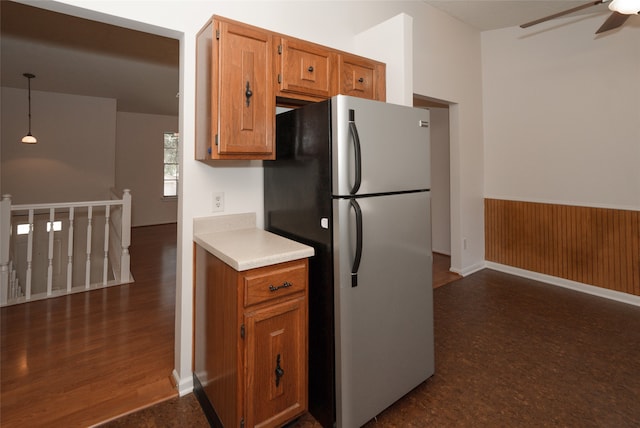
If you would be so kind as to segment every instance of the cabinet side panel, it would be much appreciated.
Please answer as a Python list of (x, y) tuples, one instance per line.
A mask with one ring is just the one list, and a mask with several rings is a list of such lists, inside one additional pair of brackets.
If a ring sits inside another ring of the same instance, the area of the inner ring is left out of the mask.
[[(197, 284), (197, 299), (204, 299), (204, 304), (200, 301), (196, 306), (198, 310), (204, 310), (204, 314), (197, 314), (195, 319), (200, 320), (196, 326), (198, 341), (196, 345), (196, 354), (202, 357), (202, 366), (196, 363), (195, 371), (206, 395), (215, 410), (218, 417), (224, 426), (238, 426), (237, 413), (238, 382), (237, 361), (239, 357), (237, 351), (237, 343), (239, 339), (237, 324), (237, 298), (236, 281), (237, 273), (220, 260), (206, 252), (206, 284)], [(197, 357), (196, 362), (201, 359)]]
[(208, 151), (211, 146), (211, 123), (212, 113), (211, 109), (212, 71), (212, 51), (213, 47), (212, 42), (214, 29), (213, 22), (209, 22), (200, 32), (197, 37), (196, 70), (196, 119), (195, 142), (195, 159), (200, 160), (204, 160), (210, 158)]
[(375, 78), (374, 99), (381, 101), (386, 101), (386, 64), (378, 64), (375, 70)]

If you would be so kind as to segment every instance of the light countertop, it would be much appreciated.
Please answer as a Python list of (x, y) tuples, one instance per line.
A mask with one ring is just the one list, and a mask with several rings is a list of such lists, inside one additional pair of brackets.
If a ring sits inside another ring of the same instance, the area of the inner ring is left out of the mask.
[(246, 270), (309, 257), (314, 255), (314, 248), (256, 227), (255, 213), (246, 213), (198, 218), (194, 218), (194, 242), (238, 271)]

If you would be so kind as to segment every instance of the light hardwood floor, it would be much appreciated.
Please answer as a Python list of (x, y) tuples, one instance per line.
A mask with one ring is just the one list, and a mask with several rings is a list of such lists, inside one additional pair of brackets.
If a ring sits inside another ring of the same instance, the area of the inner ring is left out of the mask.
[(71, 427), (89, 426), (178, 395), (170, 380), (173, 368), (176, 240), (176, 224), (135, 228), (132, 232), (131, 263), (135, 283), (3, 308), (0, 312), (1, 332), (0, 424), (3, 428), (48, 426)]
[(450, 256), (438, 253), (433, 253), (433, 269), (432, 273), (433, 279), (433, 288), (437, 288), (441, 286), (462, 278), (459, 274), (450, 271), (451, 262), (451, 258)]
[[(132, 229), (131, 264), (135, 283), (8, 307), (0, 310), (1, 353), (0, 390), (0, 424), (3, 428), (51, 426), (78, 427), (94, 425), (178, 395), (171, 382), (174, 358), (175, 276), (176, 250), (176, 224), (136, 228)], [(434, 287), (458, 279), (458, 275), (448, 272), (449, 257), (434, 254)]]

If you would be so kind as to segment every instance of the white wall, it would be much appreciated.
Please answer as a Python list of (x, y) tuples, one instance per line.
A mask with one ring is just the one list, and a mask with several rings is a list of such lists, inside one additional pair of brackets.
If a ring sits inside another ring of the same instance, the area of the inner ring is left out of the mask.
[(163, 132), (178, 132), (178, 117), (135, 113), (118, 112), (117, 116), (115, 176), (116, 180), (116, 188), (121, 189), (130, 188), (132, 195), (132, 226), (138, 226), (169, 223), (177, 222), (177, 200), (173, 198), (163, 198)]
[(640, 24), (632, 17), (622, 29), (595, 36), (594, 32), (607, 17), (606, 13), (579, 19), (569, 18), (525, 31), (519, 28), (509, 28), (482, 33), (485, 134), (485, 184), (487, 197), (506, 199), (631, 209), (640, 210)]
[(163, 161), (162, 140), (164, 131), (178, 132), (178, 117), (127, 113), (116, 113), (116, 99), (81, 96), (32, 90), (32, 132), (38, 139), (38, 144), (26, 145), (19, 142), (28, 129), (27, 90), (2, 87), (0, 97), (2, 103), (1, 158), (1, 194), (11, 194), (13, 204), (84, 201), (109, 199), (109, 189), (115, 187), (119, 189), (130, 188), (133, 197), (132, 226), (177, 222), (177, 201), (173, 199), (162, 200)]
[(2, 115), (1, 145), (2, 155), (2, 194), (11, 193), (14, 204), (60, 202), (108, 199), (108, 191), (114, 184), (116, 101), (111, 99), (70, 95), (32, 90), (32, 133), (39, 141), (34, 145), (21, 144), (20, 139), (26, 134), (28, 126), (27, 90), (1, 87)]
[(450, 159), (449, 110), (445, 108), (429, 108), (430, 114), (431, 167), (431, 201), (432, 223), (432, 251), (447, 255), (451, 255), (450, 190)]
[(481, 72), (480, 32), (440, 11), (425, 6), (420, 21), (414, 21), (414, 93), (420, 95), (444, 101), (450, 104), (449, 115), (450, 124), (451, 196), (451, 270), (465, 275), (484, 267), (484, 209), (483, 204), (484, 190), (482, 85)]
[[(357, 35), (404, 12), (413, 18), (413, 93), (459, 103), (451, 109), (452, 125), (452, 174), (456, 174), (454, 212), (452, 262), (461, 271), (483, 260), (482, 155), (482, 122), (480, 78), (480, 40), (479, 33), (423, 3), (415, 1), (345, 2), (318, 1), (300, 2), (167, 1), (161, 2), (130, 1), (126, 2), (75, 0), (58, 1), (21, 1), (27, 4), (180, 39), (181, 43), (180, 109), (180, 127), (182, 154), (181, 196), (178, 209), (178, 250), (176, 320), (176, 374), (182, 394), (189, 391), (191, 379), (192, 270), (192, 221), (194, 217), (211, 215), (211, 192), (225, 191), (226, 214), (250, 211), (258, 213), (258, 221), (262, 224), (262, 170), (260, 162), (229, 162), (213, 166), (193, 160), (194, 146), (195, 94), (195, 35), (207, 18), (214, 13), (261, 27), (358, 54), (354, 46), (363, 42)], [(469, 237), (470, 248), (462, 253), (461, 240), (462, 235)], [(400, 47), (381, 45), (378, 49), (389, 51)], [(403, 76), (388, 75), (388, 79), (397, 79)], [(405, 96), (393, 93), (388, 98)]]
[[(359, 54), (385, 63), (387, 76), (386, 83), (386, 102), (409, 106), (413, 106), (413, 18), (407, 14), (402, 13), (356, 35), (356, 48)], [(380, 46), (386, 46), (386, 49), (380, 49)], [(392, 45), (395, 49), (389, 49)]]

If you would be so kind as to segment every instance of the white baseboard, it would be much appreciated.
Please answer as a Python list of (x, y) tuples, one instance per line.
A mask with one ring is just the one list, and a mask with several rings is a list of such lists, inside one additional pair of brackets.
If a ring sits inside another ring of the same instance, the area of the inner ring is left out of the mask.
[(179, 396), (182, 397), (188, 394), (193, 392), (193, 376), (191, 375), (186, 378), (181, 379), (177, 371), (174, 369), (172, 373), (174, 380), (178, 390)]
[(492, 262), (484, 262), (487, 268), (523, 277), (585, 293), (636, 306), (640, 306), (640, 296), (630, 294), (607, 289), (552, 276), (526, 270)]
[(451, 267), (450, 270), (451, 272), (456, 273), (464, 277), (481, 270), (485, 268), (486, 267), (486, 263), (484, 262), (480, 262), (476, 264), (463, 269), (458, 269)]

